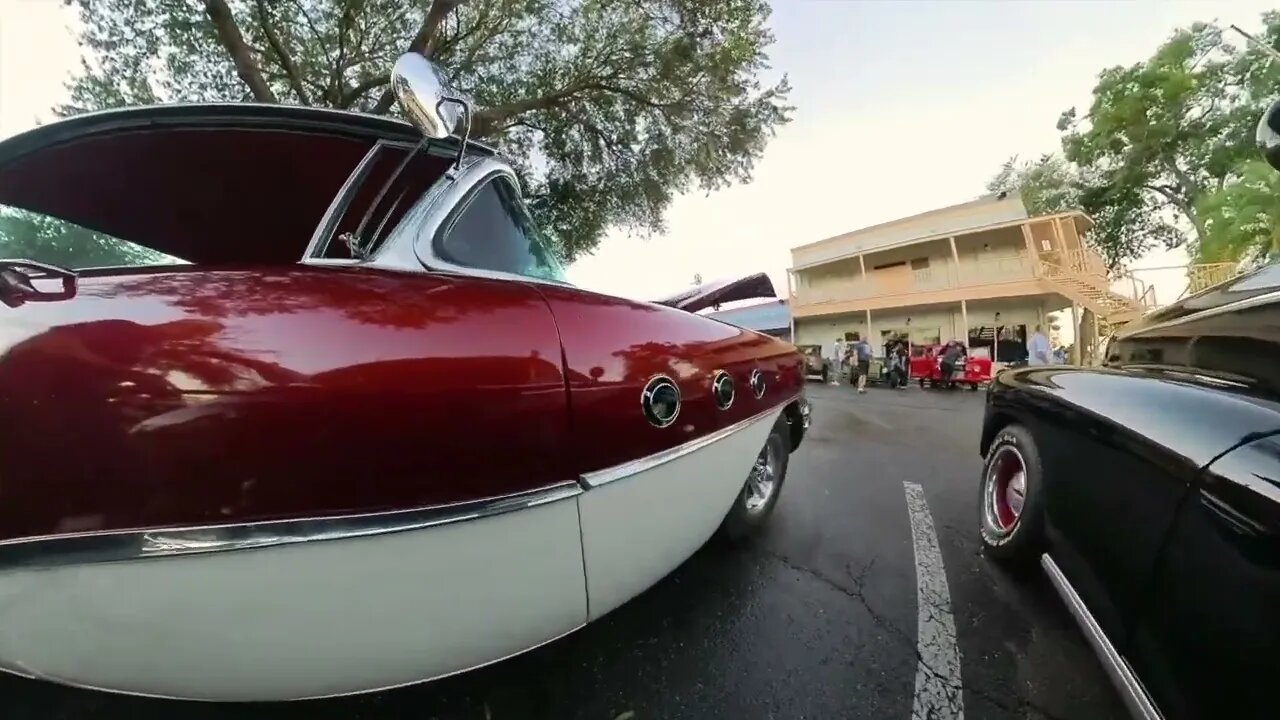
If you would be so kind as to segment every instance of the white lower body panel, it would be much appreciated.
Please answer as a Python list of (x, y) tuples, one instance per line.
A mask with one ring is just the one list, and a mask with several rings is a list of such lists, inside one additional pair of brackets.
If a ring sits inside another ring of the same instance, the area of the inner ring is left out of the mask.
[(212, 700), (275, 700), (343, 694), (406, 684), (458, 672), (521, 652), (580, 627), (587, 618), (577, 506), (573, 498), (467, 522), (369, 537), (310, 542), (249, 550), (0, 572), (0, 668), (69, 684), (147, 695)]
[(598, 618), (653, 585), (683, 562), (710, 538), (744, 488), (749, 472), (782, 410), (780, 406), (776, 412), (765, 414), (736, 431), (694, 451), (664, 463), (590, 489), (578, 497), (591, 620)]

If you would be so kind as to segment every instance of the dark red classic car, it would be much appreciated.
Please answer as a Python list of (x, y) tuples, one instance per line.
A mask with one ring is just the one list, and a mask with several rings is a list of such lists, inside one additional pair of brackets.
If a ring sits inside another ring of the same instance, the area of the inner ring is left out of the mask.
[(662, 303), (633, 302), (566, 285), (554, 249), (529, 222), (513, 169), (488, 148), (449, 136), (468, 107), (450, 95), (426, 60), (407, 55), (397, 66), (393, 84), (415, 124), (326, 110), (260, 105), (166, 106), (84, 115), (0, 142), (0, 212), (25, 216), (52, 243), (106, 235), (134, 244), (141, 261), (129, 267), (66, 267), (25, 256), (0, 262), (0, 668), (30, 677), (135, 694), (221, 700), (275, 700), (363, 692), (447, 675), (498, 660), (560, 637), (607, 613), (671, 571), (712, 535), (743, 536), (768, 518), (808, 422), (803, 357), (790, 344), (693, 314), (703, 306), (773, 291), (764, 275), (689, 292)]

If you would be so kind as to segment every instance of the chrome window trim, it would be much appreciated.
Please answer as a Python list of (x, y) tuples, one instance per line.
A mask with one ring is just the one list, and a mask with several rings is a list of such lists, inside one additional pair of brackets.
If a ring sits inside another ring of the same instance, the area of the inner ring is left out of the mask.
[(77, 564), (113, 562), (254, 549), (311, 542), (359, 538), (424, 529), (489, 517), (573, 498), (584, 491), (577, 481), (567, 481), (535, 490), (472, 501), (385, 512), (248, 523), (159, 529), (94, 532), (21, 538), (0, 542), (0, 570), (53, 567)]
[(381, 142), (374, 144), (350, 173), (322, 216), (314, 231), (301, 260), (323, 259), (318, 256), (327, 248), (327, 241), (336, 227), (338, 221), (352, 201), (356, 190), (370, 172), (374, 161), (383, 146)]
[[(357, 258), (324, 258), (320, 255), (327, 249), (327, 245), (340, 218), (344, 215), (355, 195), (368, 176), (379, 153), (386, 149), (420, 152), (452, 159), (454, 154), (440, 151), (430, 144), (424, 148), (420, 144), (393, 140), (379, 140), (373, 145), (348, 176), (332, 200), (315, 229), (300, 262), (307, 264), (333, 264), (328, 261), (338, 260), (349, 261), (342, 264), (360, 264), (368, 260)], [(428, 195), (448, 178), (451, 171), (448, 171), (423, 194)], [(390, 243), (391, 235), (385, 240), (384, 247)], [(401, 225), (408, 219), (410, 213), (406, 213)]]
[(779, 413), (788, 405), (802, 396), (797, 395), (769, 409), (703, 436), (674, 447), (663, 450), (648, 456), (599, 470), (583, 473), (580, 479), (583, 486), (588, 490), (650, 470), (706, 447), (772, 414)]
[(414, 251), (420, 263), (428, 269), (460, 275), (502, 280), (511, 280), (563, 286), (569, 286), (567, 282), (538, 277), (471, 267), (450, 262), (438, 256), (435, 251), (435, 239), (442, 230), (447, 231), (474, 197), (475, 192), (485, 183), (499, 177), (507, 179), (523, 201), (519, 180), (507, 163), (494, 157), (477, 158), (462, 169), (448, 186), (443, 188), (427, 210), (426, 221), (416, 228), (416, 236), (413, 241)]

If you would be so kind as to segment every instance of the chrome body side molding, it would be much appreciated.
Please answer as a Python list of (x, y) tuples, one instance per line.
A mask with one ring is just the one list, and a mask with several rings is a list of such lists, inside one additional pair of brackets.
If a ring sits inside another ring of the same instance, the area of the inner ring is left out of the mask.
[(83, 533), (22, 538), (0, 542), (0, 569), (52, 567), (71, 564), (111, 562), (261, 548), (307, 542), (348, 539), (417, 530), (493, 516), (572, 498), (583, 492), (576, 481), (567, 481), (540, 489), (487, 499), (399, 511), (228, 525)]
[(586, 473), (581, 476), (581, 484), (587, 490), (649, 470), (704, 448), (748, 426), (766, 416), (780, 412), (789, 404), (803, 396), (795, 396), (769, 409), (726, 427), (685, 443), (651, 455), (607, 468)]
[(1131, 715), (1140, 720), (1163, 720), (1163, 717), (1153, 703), (1134, 672), (1107, 637), (1080, 597), (1048, 553), (1041, 556), (1041, 564), (1055, 589), (1076, 621), (1115, 686)]
[[(803, 396), (798, 396), (765, 411), (682, 445), (639, 459), (582, 475), (580, 479), (514, 494), (466, 502), (384, 512), (221, 525), (77, 533), (26, 537), (0, 541), (0, 569), (56, 567), (65, 565), (110, 562), (255, 549), (292, 544), (357, 538), (416, 530), (489, 517), (575, 497), (592, 488), (652, 469), (712, 444), (787, 406)], [(809, 415), (803, 414), (806, 427)]]

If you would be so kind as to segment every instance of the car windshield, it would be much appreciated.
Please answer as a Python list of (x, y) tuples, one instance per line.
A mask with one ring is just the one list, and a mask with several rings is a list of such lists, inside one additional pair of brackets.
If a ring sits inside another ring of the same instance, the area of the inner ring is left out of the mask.
[(0, 204), (0, 258), (32, 260), (75, 270), (99, 267), (133, 267), (178, 264), (186, 261), (116, 237), (92, 230), (58, 218), (6, 205)]

